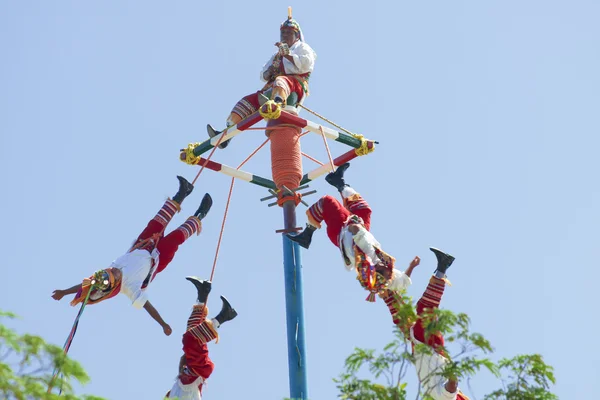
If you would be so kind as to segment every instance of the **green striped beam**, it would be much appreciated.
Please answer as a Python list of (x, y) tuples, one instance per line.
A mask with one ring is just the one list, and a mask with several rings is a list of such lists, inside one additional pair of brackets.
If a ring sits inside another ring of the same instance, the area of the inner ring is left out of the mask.
[(249, 182), (262, 187), (270, 189), (277, 190), (275, 183), (271, 180), (228, 166), (220, 163), (211, 161), (201, 157), (197, 164), (198, 166), (202, 166), (206, 163), (205, 167), (211, 170), (222, 173), (229, 176)]
[(301, 128), (321, 135), (320, 127), (327, 138), (328, 138), (355, 148), (359, 148), (361, 145), (361, 140), (351, 135), (344, 132), (339, 132), (333, 129), (323, 126), (290, 113), (282, 111), (279, 121), (286, 123), (295, 125)]
[[(331, 167), (330, 163), (325, 163), (325, 164), (308, 173), (304, 175), (299, 185), (303, 185), (327, 173), (331, 172)], [(349, 150), (349, 151), (334, 159), (333, 162), (336, 168), (345, 163), (350, 161), (358, 156), (355, 150)], [(368, 141), (368, 147), (371, 149), (374, 145), (374, 141)]]
[(221, 134), (217, 135), (210, 139), (203, 142), (195, 148), (193, 152), (195, 156), (200, 156), (214, 147), (215, 147), (221, 137), (224, 136), (222, 142), (223, 142), (238, 135), (242, 132), (251, 127), (263, 119), (258, 112), (256, 112), (237, 124), (229, 127), (222, 132)]

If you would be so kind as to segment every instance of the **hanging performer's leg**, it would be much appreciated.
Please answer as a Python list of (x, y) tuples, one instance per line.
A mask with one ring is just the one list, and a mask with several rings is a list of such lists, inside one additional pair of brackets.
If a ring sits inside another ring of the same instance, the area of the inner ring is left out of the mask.
[(416, 343), (426, 344), (433, 348), (433, 354), (422, 352), (414, 353), (417, 373), (425, 394), (436, 400), (468, 399), (458, 388), (458, 381), (454, 378), (446, 379), (441, 374), (448, 361), (443, 349), (444, 339), (440, 332), (435, 332), (426, 337), (423, 317), (428, 311), (438, 308), (446, 286), (445, 278), (447, 270), (454, 261), (454, 257), (434, 248), (429, 249), (435, 253), (438, 263), (437, 268), (421, 298), (417, 303), (417, 320), (412, 329), (412, 340)]
[(180, 226), (160, 240), (157, 246), (157, 248), (160, 254), (159, 260), (159, 264), (157, 268), (156, 273), (163, 271), (172, 260), (180, 245), (184, 243), (188, 238), (195, 234), (200, 235), (202, 227), (201, 221), (208, 213), (212, 205), (212, 199), (208, 193), (206, 193), (197, 211), (191, 216)]
[(344, 205), (350, 213), (359, 217), (362, 219), (364, 227), (368, 230), (370, 230), (371, 217), (372, 211), (366, 200), (344, 181), (344, 172), (351, 166), (348, 162), (338, 167), (336, 171), (327, 175), (325, 179), (330, 184), (335, 187), (340, 193), (344, 201)]
[(454, 261), (454, 257), (435, 248), (431, 248), (438, 260), (438, 266), (427, 287), (422, 296), (417, 303), (416, 310), (418, 318), (416, 323), (413, 328), (413, 335), (420, 343), (426, 343), (437, 351), (442, 349), (444, 345), (444, 340), (442, 335), (438, 332), (431, 334), (427, 339), (425, 336), (425, 330), (421, 316), (429, 310), (438, 308), (443, 295), (446, 283), (444, 280), (446, 271)]
[(286, 235), (292, 240), (299, 243), (303, 247), (308, 249), (310, 245), (314, 231), (318, 228), (320, 228), (323, 221), (327, 224), (327, 232), (328, 236), (334, 245), (338, 246), (339, 242), (339, 234), (347, 220), (351, 215), (355, 215), (361, 218), (366, 229), (370, 230), (371, 209), (365, 200), (348, 185), (344, 182), (344, 172), (351, 165), (347, 163), (339, 167), (336, 171), (329, 174), (325, 178), (327, 182), (338, 189), (344, 199), (345, 207), (340, 204), (334, 197), (328, 195), (323, 197), (307, 210), (308, 222), (305, 230), (301, 233), (297, 235)]
[(176, 176), (179, 181), (179, 187), (178, 191), (172, 199), (167, 199), (164, 204), (153, 219), (148, 224), (139, 236), (134, 245), (133, 248), (145, 249), (151, 252), (156, 244), (153, 235), (158, 235), (159, 240), (163, 235), (164, 230), (176, 213), (180, 211), (180, 206), (183, 201), (193, 190), (193, 185), (184, 178), (180, 176)]
[(304, 248), (308, 249), (311, 243), (313, 234), (315, 230), (321, 227), (321, 223), (325, 222), (327, 226), (327, 234), (333, 244), (337, 247), (339, 234), (345, 222), (351, 214), (338, 200), (331, 196), (326, 195), (313, 204), (306, 212), (308, 219), (306, 227), (301, 233), (296, 235), (286, 234), (289, 239), (297, 243)]
[(177, 398), (184, 400), (200, 399), (202, 387), (214, 370), (214, 364), (209, 356), (207, 343), (218, 338), (217, 328), (222, 324), (235, 318), (237, 313), (225, 298), (221, 296), (223, 303), (222, 311), (212, 320), (207, 320), (208, 308), (205, 304), (211, 289), (211, 282), (188, 276), (187, 279), (195, 285), (198, 293), (198, 297), (187, 323), (187, 328), (182, 340), (184, 354), (181, 358), (178, 378), (167, 397)]

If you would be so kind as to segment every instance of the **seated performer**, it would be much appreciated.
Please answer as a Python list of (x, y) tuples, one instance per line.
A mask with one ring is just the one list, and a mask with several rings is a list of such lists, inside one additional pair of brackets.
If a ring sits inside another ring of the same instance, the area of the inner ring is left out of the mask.
[(327, 226), (327, 233), (332, 243), (340, 249), (345, 266), (349, 271), (356, 270), (357, 278), (363, 287), (371, 293), (366, 300), (375, 301), (375, 295), (384, 293), (388, 289), (394, 292), (399, 292), (407, 288), (411, 283), (410, 277), (402, 271), (394, 268), (395, 259), (383, 251), (380, 244), (370, 232), (371, 215), (372, 211), (368, 204), (355, 190), (345, 183), (344, 174), (351, 164), (347, 163), (342, 165), (334, 172), (328, 174), (325, 179), (328, 183), (337, 188), (343, 197), (344, 207), (333, 197), (328, 195), (324, 196), (307, 210), (308, 222), (305, 229), (298, 235), (289, 234), (285, 235), (290, 239), (308, 250), (314, 231), (321, 226), (321, 222), (325, 222)]
[(195, 233), (199, 235), (201, 231), (201, 221), (208, 213), (212, 205), (212, 200), (208, 192), (204, 197), (198, 210), (179, 227), (167, 235), (163, 236), (164, 230), (176, 212), (179, 212), (181, 203), (193, 191), (193, 185), (178, 175), (179, 189), (177, 193), (172, 199), (168, 199), (137, 239), (132, 248), (125, 254), (113, 261), (110, 267), (99, 271), (81, 283), (64, 290), (55, 290), (51, 296), (56, 300), (60, 300), (66, 295), (77, 293), (70, 304), (74, 306), (83, 301), (89, 295), (88, 304), (94, 304), (113, 297), (121, 292), (127, 296), (136, 308), (144, 308), (152, 318), (158, 322), (167, 336), (171, 334), (172, 330), (149, 301), (145, 292), (148, 286), (158, 273), (162, 272), (172, 260), (179, 246)]
[[(417, 303), (416, 311), (418, 316), (416, 322), (408, 331), (408, 336), (413, 344), (413, 353), (418, 376), (425, 394), (436, 400), (469, 400), (459, 389), (457, 379), (453, 378), (449, 379), (441, 375), (444, 367), (449, 361), (444, 352), (444, 337), (438, 332), (427, 336), (422, 316), (429, 310), (438, 308), (446, 285), (445, 279), (447, 270), (454, 261), (454, 257), (435, 248), (429, 248), (437, 257), (437, 267), (423, 295)], [(430, 354), (426, 352), (415, 352), (415, 345), (429, 345), (433, 350)], [(396, 315), (397, 310), (392, 305), (388, 304), (395, 324), (402, 328)], [(414, 264), (415, 268), (419, 263)]]
[[(287, 100), (290, 95), (295, 93), (298, 103), (308, 92), (308, 80), (314, 68), (316, 54), (313, 50), (304, 40), (300, 25), (293, 19), (289, 18), (280, 25), (280, 42), (274, 43), (278, 50), (263, 67), (259, 77), (266, 83), (262, 89), (255, 93), (245, 96), (235, 105), (226, 122), (227, 127), (235, 125), (258, 110), (265, 101), (270, 98), (281, 107), (285, 106)], [(207, 127), (208, 133), (211, 138), (221, 133), (223, 131), (215, 131), (209, 124)], [(230, 140), (218, 144), (220, 148), (225, 148)]]
[(209, 357), (207, 343), (218, 338), (217, 330), (222, 324), (235, 318), (237, 314), (225, 297), (221, 296), (223, 305), (219, 314), (211, 320), (207, 320), (208, 308), (205, 304), (211, 289), (211, 282), (199, 280), (195, 277), (187, 277), (187, 279), (195, 285), (198, 293), (197, 301), (188, 320), (187, 327), (182, 340), (184, 353), (180, 359), (178, 376), (171, 390), (167, 393), (166, 398), (176, 398), (180, 400), (200, 400), (203, 384), (211, 376), (215, 366)]

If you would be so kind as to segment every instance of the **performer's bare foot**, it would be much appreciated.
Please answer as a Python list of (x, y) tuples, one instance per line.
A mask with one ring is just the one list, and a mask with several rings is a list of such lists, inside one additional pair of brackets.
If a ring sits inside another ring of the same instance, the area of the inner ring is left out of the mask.
[(64, 290), (55, 290), (52, 295), (51, 297), (56, 300), (58, 301), (62, 299), (66, 294)]

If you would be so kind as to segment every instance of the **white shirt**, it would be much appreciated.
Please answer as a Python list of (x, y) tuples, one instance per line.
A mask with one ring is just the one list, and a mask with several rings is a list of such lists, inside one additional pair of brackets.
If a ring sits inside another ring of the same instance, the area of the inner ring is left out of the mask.
[[(430, 396), (435, 400), (456, 400), (458, 391), (452, 394), (445, 389), (445, 384), (448, 380), (440, 375), (443, 371), (444, 366), (448, 363), (448, 359), (437, 353), (431, 349), (432, 354), (428, 354), (423, 352), (414, 352), (415, 364), (418, 376), (424, 392)], [(412, 326), (410, 330), (411, 339), (414, 343), (423, 345), (423, 343), (416, 339), (414, 334)]]
[[(305, 42), (299, 40), (290, 47), (290, 55), (293, 59), (293, 62), (284, 57), (283, 58), (283, 62), (285, 73), (292, 75), (303, 74), (313, 72), (315, 61), (317, 56), (313, 49)], [(275, 53), (263, 67), (260, 73), (260, 79), (265, 82), (264, 74), (272, 64), (277, 53)]]
[(153, 274), (158, 265), (159, 257), (159, 252), (155, 249), (152, 254), (145, 250), (138, 249), (125, 254), (115, 260), (110, 266), (120, 269), (122, 273), (121, 292), (127, 296), (131, 301), (134, 307), (138, 309), (142, 308), (148, 299), (144, 289), (142, 287), (143, 283), (149, 274)]
[(176, 398), (180, 400), (201, 400), (201, 396), (200, 391), (198, 387), (200, 384), (204, 384), (205, 381), (203, 377), (198, 377), (195, 381), (187, 385), (182, 383), (178, 377), (175, 383), (170, 391), (169, 398)]

